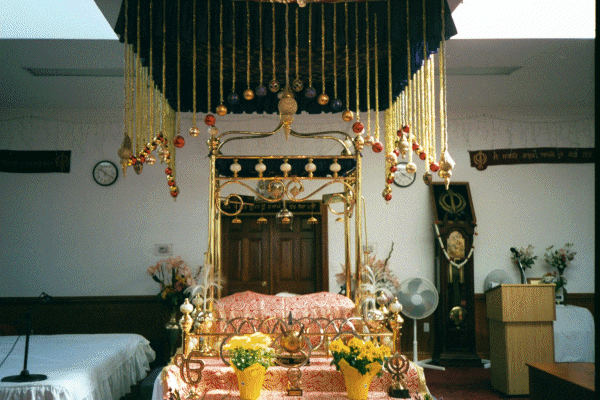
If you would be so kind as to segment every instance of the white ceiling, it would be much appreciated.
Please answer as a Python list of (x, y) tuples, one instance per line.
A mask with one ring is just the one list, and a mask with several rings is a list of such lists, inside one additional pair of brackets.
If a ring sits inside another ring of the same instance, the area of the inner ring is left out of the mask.
[[(447, 79), (447, 97), (449, 110), (467, 110), (477, 108), (535, 108), (539, 107), (562, 108), (593, 108), (595, 101), (595, 84), (594, 65), (595, 39), (489, 40), (448, 40), (447, 45), (447, 67), (450, 72), (459, 68), (522, 67), (509, 76), (495, 76), (449, 75)], [(117, 41), (97, 40), (24, 40), (0, 39), (0, 55), (3, 61), (0, 65), (0, 108), (46, 109), (51, 108), (84, 109), (123, 109), (123, 77), (34, 77), (22, 67), (47, 68), (85, 68), (118, 69), (123, 67), (123, 45)], [(122, 0), (94, 0), (111, 25), (115, 25)], [(451, 8), (460, 1), (451, 0)]]

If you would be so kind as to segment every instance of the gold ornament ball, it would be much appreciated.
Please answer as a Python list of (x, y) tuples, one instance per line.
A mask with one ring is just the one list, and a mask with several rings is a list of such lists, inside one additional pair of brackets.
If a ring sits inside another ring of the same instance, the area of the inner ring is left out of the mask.
[(417, 168), (416, 164), (412, 162), (409, 162), (406, 166), (406, 172), (411, 174), (416, 172)]
[(329, 102), (329, 97), (327, 94), (323, 93), (318, 97), (318, 103), (323, 106), (327, 105)]
[(227, 107), (225, 105), (221, 104), (222, 105), (217, 106), (216, 111), (219, 116), (223, 116), (227, 114)]
[(197, 137), (200, 133), (200, 131), (198, 127), (196, 126), (194, 126), (190, 128), (189, 132), (190, 136), (195, 137)]
[(254, 91), (252, 89), (248, 88), (243, 93), (243, 95), (244, 99), (249, 101), (253, 99), (254, 99), (255, 95)]
[(346, 110), (342, 112), (342, 118), (345, 122), (349, 122), (353, 120), (354, 116), (352, 111), (348, 110)]
[(367, 135), (364, 139), (364, 144), (367, 146), (372, 146), (374, 142), (374, 140), (373, 136), (369, 135)]

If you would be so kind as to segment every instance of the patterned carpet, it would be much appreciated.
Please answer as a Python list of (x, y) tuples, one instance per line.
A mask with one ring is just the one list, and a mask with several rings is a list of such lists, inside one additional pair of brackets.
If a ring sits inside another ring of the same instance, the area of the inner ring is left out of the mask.
[(520, 397), (508, 396), (494, 389), (491, 384), (490, 369), (478, 368), (463, 368), (451, 367), (443, 371), (425, 368), (425, 376), (430, 393), (438, 400), (494, 400), (501, 399), (522, 400), (529, 399), (529, 396)]

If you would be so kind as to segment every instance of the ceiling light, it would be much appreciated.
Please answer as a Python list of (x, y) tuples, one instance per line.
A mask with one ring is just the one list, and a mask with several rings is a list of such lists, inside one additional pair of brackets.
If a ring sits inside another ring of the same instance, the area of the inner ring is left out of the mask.
[(114, 77), (123, 77), (124, 75), (123, 68), (42, 68), (24, 67), (22, 68), (32, 75), (38, 77)]
[(453, 68), (449, 67), (447, 69), (447, 75), (460, 76), (473, 76), (477, 75), (488, 76), (498, 76), (505, 75), (507, 76), (518, 70), (522, 68), (521, 66), (507, 66), (503, 67), (457, 67)]

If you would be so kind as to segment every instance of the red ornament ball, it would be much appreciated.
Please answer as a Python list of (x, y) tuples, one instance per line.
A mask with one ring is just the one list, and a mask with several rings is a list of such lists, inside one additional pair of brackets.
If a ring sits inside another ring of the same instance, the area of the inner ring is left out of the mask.
[(400, 154), (400, 150), (397, 148), (396, 148), (392, 151), (397, 155), (395, 156), (399, 156)]
[(178, 188), (176, 186), (172, 186), (174, 187), (171, 187), (170, 193), (173, 198), (176, 198), (178, 196), (179, 192)]
[(389, 184), (392, 184), (394, 181), (394, 179), (391, 179), (389, 178), (385, 181)]
[(420, 147), (420, 144), (418, 142), (414, 141), (412, 145), (412, 149), (413, 151), (417, 151)]
[(385, 195), (384, 198), (386, 201), (390, 201), (392, 199), (392, 195), (393, 194), (389, 193)]
[(410, 126), (406, 125), (404, 125), (402, 129), (405, 133), (409, 133), (410, 131)]
[(430, 170), (433, 172), (437, 172), (440, 168), (439, 164), (436, 162), (434, 162), (430, 164)]
[(137, 163), (137, 158), (135, 156), (131, 156), (130, 159), (131, 164), (134, 165)]
[(372, 150), (376, 153), (381, 153), (379, 152), (383, 151), (383, 144), (379, 141), (375, 141), (372, 146)]
[(165, 174), (170, 175), (171, 175), (173, 171), (172, 170), (170, 167), (166, 167), (165, 170)]
[(177, 135), (174, 140), (174, 143), (175, 147), (180, 148), (182, 148), (185, 144), (185, 140), (181, 135)]
[(397, 136), (400, 137), (402, 137), (404, 134), (403, 130), (399, 129), (397, 132)]
[(419, 154), (419, 158), (422, 160), (425, 160), (427, 156), (425, 152), (424, 151)]
[(355, 122), (352, 127), (353, 131), (357, 134), (359, 134), (363, 132), (364, 130), (364, 125), (360, 122)]
[(216, 122), (216, 118), (211, 114), (207, 114), (204, 119), (205, 124), (209, 126), (214, 126)]
[(141, 163), (145, 163), (146, 159), (147, 158), (143, 155), (140, 155), (138, 158), (138, 162)]
[(397, 167), (396, 165), (392, 165), (390, 168), (390, 172), (394, 173), (395, 172), (397, 171)]

